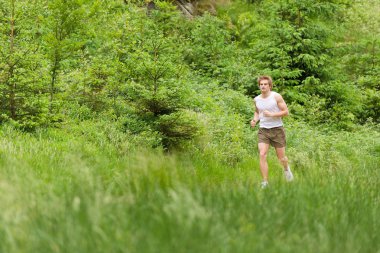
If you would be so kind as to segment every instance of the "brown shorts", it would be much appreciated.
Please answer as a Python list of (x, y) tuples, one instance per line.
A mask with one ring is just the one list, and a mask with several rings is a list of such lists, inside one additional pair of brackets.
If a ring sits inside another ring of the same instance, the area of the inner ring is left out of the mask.
[(279, 127), (277, 127), (268, 129), (264, 128), (259, 128), (258, 135), (259, 144), (260, 143), (264, 143), (269, 144), (276, 148), (286, 147), (286, 138), (285, 131), (283, 126)]

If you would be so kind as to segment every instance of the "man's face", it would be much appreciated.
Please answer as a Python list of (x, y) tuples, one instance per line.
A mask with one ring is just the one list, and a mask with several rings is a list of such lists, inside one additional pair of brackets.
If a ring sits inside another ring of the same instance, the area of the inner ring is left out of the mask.
[(270, 89), (269, 80), (264, 80), (266, 79), (262, 80), (261, 79), (259, 86), (260, 90), (263, 92), (269, 91)]

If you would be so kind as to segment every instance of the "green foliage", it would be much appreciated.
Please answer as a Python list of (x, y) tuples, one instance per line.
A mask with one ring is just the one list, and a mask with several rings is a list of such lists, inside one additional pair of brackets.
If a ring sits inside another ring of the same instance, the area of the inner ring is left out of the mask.
[(308, 121), (313, 125), (325, 124), (335, 128), (349, 130), (355, 127), (355, 122), (364, 117), (363, 116), (365, 106), (361, 98), (366, 95), (362, 91), (355, 86), (349, 83), (343, 83), (336, 81), (332, 81), (314, 86), (306, 85), (297, 89), (297, 88), (290, 89), (284, 94), (288, 97), (290, 97), (297, 101), (290, 104), (290, 109), (295, 118)]
[(363, 95), (366, 99), (363, 104), (363, 108), (365, 108), (365, 109), (360, 117), (357, 117), (362, 120), (360, 121), (368, 122), (372, 122), (379, 123), (380, 115), (380, 90), (366, 89)]
[(326, 74), (323, 67), (328, 63), (330, 42), (334, 35), (330, 32), (330, 28), (327, 23), (322, 21), (329, 19), (333, 15), (337, 15), (337, 11), (338, 5), (330, 1), (324, 1), (316, 4), (310, 1), (279, 1), (275, 3), (268, 1), (263, 3), (260, 10), (254, 20), (263, 17), (262, 26), (256, 26), (252, 31), (250, 44), (254, 49), (255, 55), (261, 70), (271, 73), (281, 89), (291, 86), (300, 85), (308, 78), (325, 79)]
[(177, 112), (165, 115), (160, 116), (156, 123), (156, 129), (163, 135), (162, 140), (164, 147), (177, 148), (181, 147), (182, 142), (186, 140), (190, 140), (194, 138), (194, 137), (198, 135), (199, 127), (197, 123), (197, 116), (193, 112), (189, 111), (182, 110)]
[(191, 28), (189, 36), (190, 43), (185, 50), (185, 61), (191, 68), (199, 74), (217, 81), (222, 86), (238, 90), (245, 91), (252, 81), (252, 73), (254, 69), (248, 50), (241, 50), (234, 38), (236, 32), (228, 16), (224, 16), (223, 19), (212, 16), (210, 14), (206, 14), (201, 17), (197, 18)]
[(85, 22), (85, 10), (87, 6), (82, 1), (72, 0), (69, 1), (56, 0), (52, 1), (49, 1), (48, 9), (44, 23), (44, 27), (45, 31), (44, 36), (44, 47), (48, 61), (49, 59), (49, 113), (56, 113), (56, 107), (59, 108), (60, 100), (56, 101), (55, 97), (56, 93), (59, 93), (62, 89), (59, 84), (59, 78), (62, 71), (72, 68), (74, 64), (80, 48), (82, 48), (85, 42), (83, 37), (80, 32)]
[(343, 34), (339, 44), (339, 48), (335, 51), (338, 70), (338, 74), (345, 77), (362, 91), (363, 111), (358, 117), (360, 122), (373, 121), (379, 123), (378, 101), (380, 86), (379, 72), (380, 70), (380, 35), (379, 31), (380, 19), (378, 14), (379, 8), (375, 0), (366, 0), (364, 1), (355, 1), (352, 6), (347, 12), (345, 26), (346, 32)]
[[(14, 1), (1, 1), (0, 53), (1, 122), (9, 121), (27, 130), (51, 123), (58, 125), (65, 121), (100, 117), (114, 120), (121, 119), (133, 118), (148, 128), (126, 130), (138, 135), (147, 129), (157, 138), (157, 142), (175, 146), (169, 137), (176, 129), (183, 140), (196, 138), (189, 132), (205, 133), (200, 118), (205, 117), (204, 123), (221, 116), (218, 111), (223, 100), (230, 108), (225, 109), (225, 122), (243, 120), (245, 124), (251, 116), (244, 94), (252, 97), (258, 94), (256, 76), (263, 74), (273, 75), (276, 90), (282, 94), (290, 107), (295, 118), (305, 120), (313, 125), (326, 124), (338, 129), (353, 129), (357, 123), (379, 122), (378, 102), (379, 92), (379, 48), (377, 7), (372, 8), (374, 0), (356, 1), (333, 0), (313, 2), (308, 0), (254, 1), (249, 3), (237, 1), (219, 6), (215, 16), (205, 13), (190, 20), (183, 17), (172, 2), (156, 1), (148, 7), (141, 2), (121, 1), (65, 1), (55, 0), (38, 2)], [(196, 98), (201, 94), (205, 99)]]
[(231, 36), (225, 27), (225, 23), (221, 20), (206, 13), (204, 16), (197, 18), (191, 32), (191, 43), (186, 56), (186, 60), (190, 66), (197, 70), (210, 76), (214, 76), (214, 73), (218, 71), (218, 64), (221, 60), (225, 52), (232, 51)]
[[(157, 10), (152, 10), (147, 19), (147, 20), (136, 22), (135, 16), (130, 15), (130, 25), (126, 28), (130, 31), (128, 40), (132, 40), (132, 44), (128, 44), (124, 52), (125, 56), (121, 60), (123, 65), (129, 74), (129, 78), (126, 82), (126, 95), (127, 101), (131, 104), (134, 109), (134, 113), (142, 120), (151, 125), (154, 130), (159, 132), (162, 136), (162, 141), (165, 148), (171, 148), (178, 145), (182, 140), (190, 139), (197, 134), (196, 115), (186, 113), (191, 104), (192, 94), (186, 81), (189, 78), (187, 66), (184, 65), (182, 59), (182, 44), (176, 26), (180, 18), (177, 12), (173, 12), (173, 8), (169, 4), (160, 3)], [(140, 18), (145, 14), (139, 13)]]
[[(236, 2), (226, 11), (232, 18), (240, 44), (251, 51), (252, 61), (256, 68), (252, 73), (255, 76), (263, 74), (270, 74), (274, 79), (275, 89), (281, 93), (292, 109), (292, 114), (313, 124), (325, 124), (344, 129), (350, 129), (359, 122), (366, 122), (369, 117), (378, 121), (377, 113), (373, 111), (374, 107), (365, 101), (376, 101), (378, 70), (378, 41), (376, 27), (378, 20), (378, 15), (374, 14), (377, 9), (366, 12), (364, 8), (373, 4), (372, 1), (352, 3), (345, 1), (322, 1), (317, 3), (310, 1), (297, 1), (283, 0), (281, 1), (262, 1), (249, 4)], [(248, 94), (254, 96), (257, 92), (256, 82), (250, 82), (251, 87), (246, 90)], [(333, 41), (343, 41), (336, 45)], [(367, 89), (373, 89), (366, 93)]]
[[(379, 81), (378, 76), (380, 56), (380, 37), (379, 33), (380, 19), (378, 15), (379, 7), (373, 0), (366, 0), (364, 1), (355, 1), (352, 7), (348, 12), (346, 17), (347, 21), (345, 23), (346, 32), (343, 36), (341, 44), (342, 49), (338, 51), (340, 59), (341, 65), (352, 80), (363, 79), (367, 80), (363, 85), (379, 90)], [(371, 5), (371, 9), (367, 7)]]
[(43, 109), (47, 102), (42, 95), (44, 88), (44, 83), (43, 68), (46, 66), (43, 58), (38, 52), (41, 42), (40, 30), (41, 22), (39, 16), (42, 6), (41, 4), (31, 5), (25, 7), (26, 1), (2, 1), (0, 12), (0, 71), (0, 103), (1, 123), (10, 120), (16, 125), (26, 130), (33, 129), (35, 126), (42, 125), (46, 122), (46, 110)]
[(252, 145), (255, 145), (253, 138), (255, 138), (249, 126), (249, 122), (253, 115), (253, 105), (252, 100), (239, 92), (234, 90), (227, 90), (216, 83), (209, 83), (207, 84), (200, 84), (197, 90), (198, 96), (196, 103), (198, 110), (202, 112), (199, 119), (203, 126), (201, 134), (194, 146), (200, 153), (199, 155), (206, 154), (213, 156), (215, 160), (224, 162), (231, 165), (243, 160), (250, 152)]

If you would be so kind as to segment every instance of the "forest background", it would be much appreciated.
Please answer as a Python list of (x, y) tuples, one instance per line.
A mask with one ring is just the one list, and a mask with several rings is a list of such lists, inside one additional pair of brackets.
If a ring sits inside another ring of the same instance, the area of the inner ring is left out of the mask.
[[(379, 224), (380, 208), (379, 184), (380, 136), (380, 6), (377, 0), (320, 0), (180, 1), (144, 1), (36, 0), (32, 1), (0, 0), (0, 188), (1, 252), (321, 252), (380, 252)], [(273, 187), (260, 192), (256, 131), (248, 126), (254, 111), (252, 98), (259, 94), (256, 78), (264, 73), (274, 78), (274, 90), (282, 94), (290, 110), (290, 116), (285, 119), (288, 138), (288, 153), (296, 178), (294, 184), (284, 185), (280, 167), (272, 152), (269, 157)], [(184, 6), (192, 11), (184, 14), (178, 6)]]

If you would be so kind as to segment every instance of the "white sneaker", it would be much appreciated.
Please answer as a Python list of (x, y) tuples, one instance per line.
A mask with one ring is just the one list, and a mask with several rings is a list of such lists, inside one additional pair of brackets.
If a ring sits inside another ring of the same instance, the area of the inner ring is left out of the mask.
[(267, 187), (268, 187), (269, 183), (268, 185), (268, 181), (262, 181), (261, 184), (261, 189), (263, 189)]
[(286, 181), (290, 182), (291, 181), (295, 178), (294, 177), (290, 169), (290, 166), (288, 166), (287, 170), (284, 170), (284, 174)]

